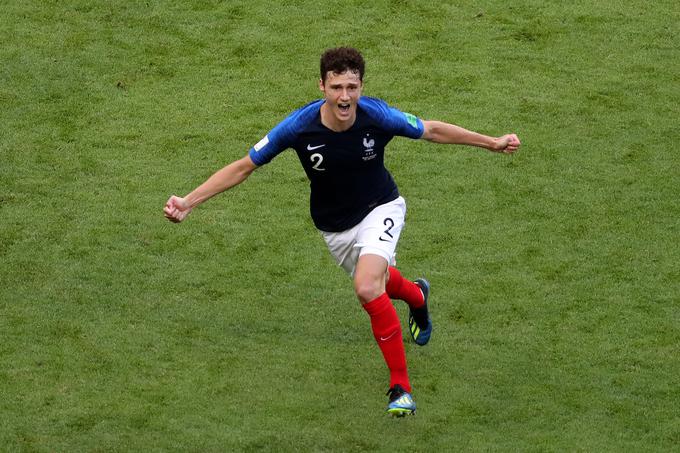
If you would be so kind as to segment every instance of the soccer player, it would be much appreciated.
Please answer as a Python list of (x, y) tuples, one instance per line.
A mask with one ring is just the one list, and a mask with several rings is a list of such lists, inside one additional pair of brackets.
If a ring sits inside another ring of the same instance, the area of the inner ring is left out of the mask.
[(172, 222), (182, 222), (193, 208), (212, 197), (246, 180), (250, 174), (288, 148), (294, 149), (310, 181), (310, 209), (312, 218), (337, 262), (353, 279), (355, 293), (369, 317), (374, 337), (382, 353), (390, 374), (388, 413), (398, 416), (413, 414), (416, 408), (411, 392), (400, 321), (391, 300), (399, 298), (409, 305), (409, 332), (415, 343), (422, 346), (428, 343), (432, 332), (432, 323), (428, 310), (430, 283), (424, 278), (409, 282), (394, 266), (395, 251), (404, 223), (406, 206), (391, 175), (384, 166), (385, 145), (395, 136), (426, 140), (437, 143), (471, 145), (506, 154), (515, 152), (521, 143), (515, 134), (492, 137), (473, 132), (452, 124), (436, 121), (427, 121), (389, 106), (383, 100), (362, 96), (365, 62), (360, 52), (352, 48), (342, 47), (325, 51), (321, 57), (319, 86), (323, 97), (297, 109), (276, 126), (241, 158), (219, 170), (185, 197), (171, 196), (164, 207), (165, 216)]

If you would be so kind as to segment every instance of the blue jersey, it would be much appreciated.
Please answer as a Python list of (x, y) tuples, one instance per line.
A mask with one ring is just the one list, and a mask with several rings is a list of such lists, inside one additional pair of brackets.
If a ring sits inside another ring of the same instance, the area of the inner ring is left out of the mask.
[(253, 162), (259, 166), (266, 164), (282, 151), (291, 148), (295, 150), (310, 181), (310, 212), (315, 225), (320, 230), (330, 232), (344, 231), (358, 224), (374, 207), (396, 199), (399, 195), (396, 184), (384, 165), (384, 152), (386, 144), (395, 136), (403, 136), (415, 139), (422, 136), (424, 129), (422, 121), (414, 116), (391, 107), (381, 100), (368, 97), (360, 97), (358, 104), (356, 120), (350, 129), (342, 132), (331, 131), (321, 123), (320, 109), (325, 100), (317, 100), (295, 111), (275, 127), (258, 143), (251, 149), (249, 154)]

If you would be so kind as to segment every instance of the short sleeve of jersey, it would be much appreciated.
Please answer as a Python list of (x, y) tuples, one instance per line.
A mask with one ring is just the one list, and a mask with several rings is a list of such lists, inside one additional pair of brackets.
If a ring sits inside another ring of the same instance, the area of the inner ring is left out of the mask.
[(277, 155), (291, 146), (294, 142), (298, 133), (305, 127), (307, 123), (315, 118), (321, 103), (320, 101), (315, 101), (297, 110), (292, 113), (276, 126), (263, 138), (249, 150), (249, 155), (252, 161), (258, 166), (264, 165), (269, 162)]
[(400, 110), (390, 106), (385, 102), (379, 99), (364, 96), (360, 100), (359, 105), (364, 109), (389, 132), (397, 136), (402, 136), (415, 139), (421, 138), (424, 132), (424, 126), (422, 120), (411, 114), (400, 111)]

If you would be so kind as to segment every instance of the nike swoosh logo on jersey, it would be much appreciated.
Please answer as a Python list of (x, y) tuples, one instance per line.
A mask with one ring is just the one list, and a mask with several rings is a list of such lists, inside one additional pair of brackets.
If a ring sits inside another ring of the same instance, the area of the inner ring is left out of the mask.
[(379, 240), (382, 241), (388, 242), (392, 242), (391, 240), (385, 239), (381, 237), (379, 237)]
[(312, 146), (311, 144), (308, 144), (307, 149), (308, 150), (310, 151), (321, 148), (327, 145), (324, 144), (316, 146)]

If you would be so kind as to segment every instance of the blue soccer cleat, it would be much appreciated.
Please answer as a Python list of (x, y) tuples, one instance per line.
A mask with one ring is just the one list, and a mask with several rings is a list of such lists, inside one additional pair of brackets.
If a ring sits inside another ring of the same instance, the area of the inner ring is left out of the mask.
[(410, 393), (407, 392), (398, 384), (388, 390), (387, 395), (389, 395), (389, 401), (387, 409), (387, 412), (393, 416), (398, 417), (402, 417), (406, 415), (413, 415), (416, 409), (416, 405)]
[[(426, 279), (420, 278), (415, 281), (415, 284), (419, 286), (423, 294), (425, 303), (422, 308), (413, 309), (409, 308), (408, 326), (411, 336), (416, 344), (423, 346), (429, 342), (433, 330), (431, 318), (429, 317), (428, 302), (430, 290), (430, 284)], [(417, 315), (421, 320), (427, 319), (427, 323), (426, 327), (419, 326), (415, 318), (416, 313), (413, 312), (418, 312)]]

